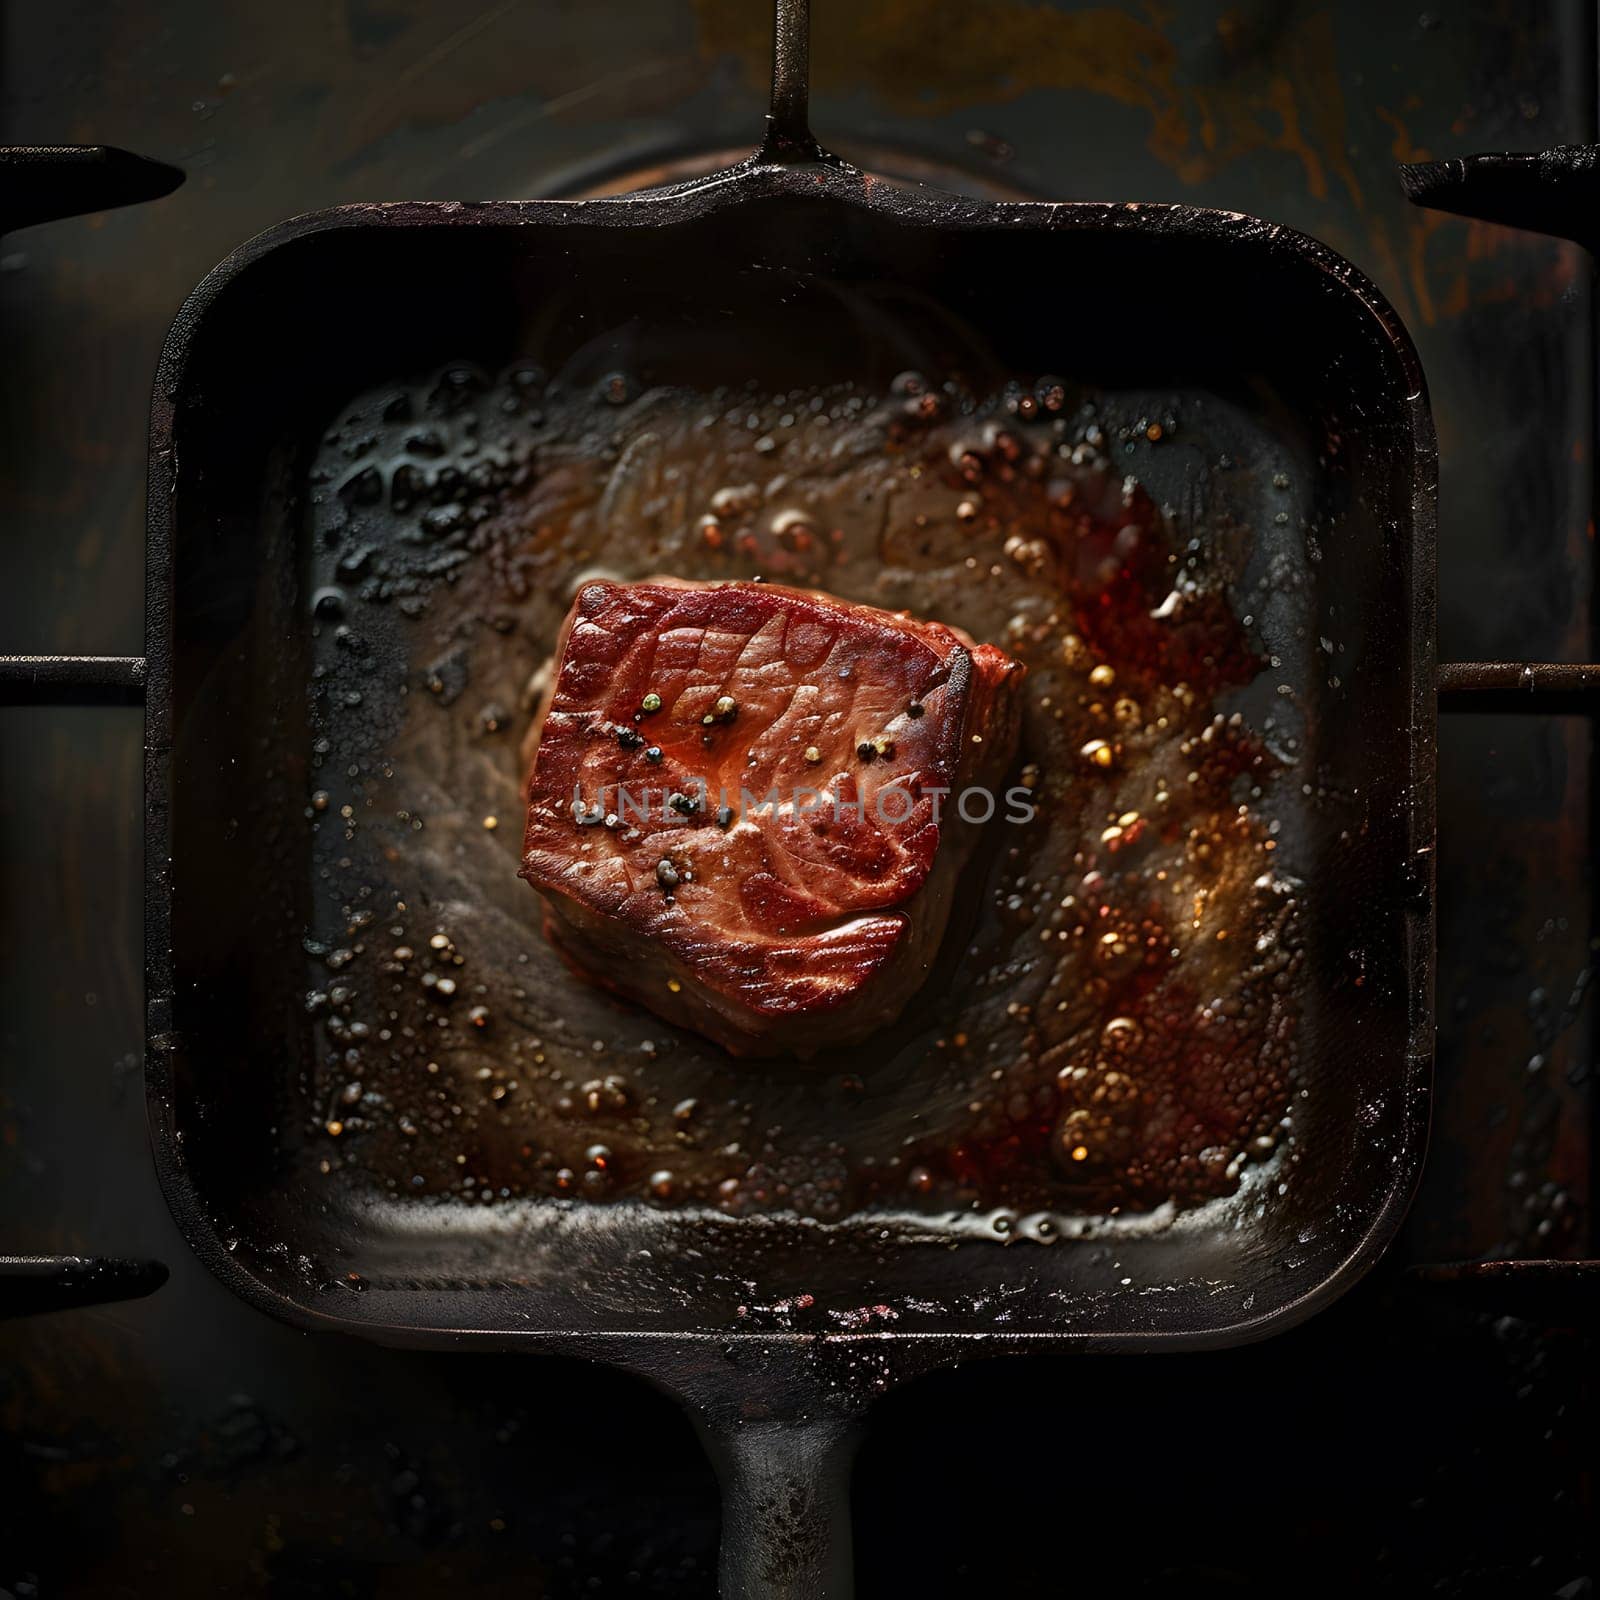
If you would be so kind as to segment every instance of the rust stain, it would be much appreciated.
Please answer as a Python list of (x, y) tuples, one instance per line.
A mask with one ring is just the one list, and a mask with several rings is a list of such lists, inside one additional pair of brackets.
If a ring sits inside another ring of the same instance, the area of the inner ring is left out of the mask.
[[(1394, 131), (1390, 152), (1396, 162), (1421, 162), (1431, 159), (1431, 151), (1414, 141), (1400, 115), (1382, 106), (1374, 108), (1376, 116)], [(1406, 101), (1406, 109), (1415, 109), (1415, 96)]]
[(1217, 121), (1212, 108), (1212, 99), (1209, 93), (1201, 88), (1194, 91), (1198, 120), (1198, 134), (1200, 145), (1209, 156), (1214, 156), (1218, 150), (1219, 135)]
[(1304, 166), (1308, 191), (1315, 199), (1327, 198), (1328, 186), (1323, 165), (1316, 152), (1307, 141), (1300, 125), (1294, 87), (1288, 78), (1280, 76), (1272, 79), (1268, 89), (1267, 103), (1280, 119), (1281, 131), (1276, 143), (1277, 147), (1298, 156)]
[[(1460, 274), (1440, 301), (1436, 303), (1429, 280), (1427, 248), (1430, 235), (1447, 221), (1444, 214), (1412, 208), (1403, 227), (1404, 235), (1405, 277), (1418, 314), (1425, 323), (1434, 325), (1440, 314), (1459, 315), (1471, 304), (1470, 286), (1464, 274)], [(1398, 113), (1381, 106), (1374, 108), (1376, 116), (1394, 131), (1389, 153), (1396, 163), (1425, 161), (1431, 158), (1430, 152), (1412, 138), (1403, 119)], [(1387, 240), (1381, 221), (1372, 218), (1372, 231)], [(1417, 103), (1414, 94), (1405, 101), (1405, 109), (1414, 109)]]
[(1407, 240), (1406, 255), (1408, 283), (1418, 311), (1425, 324), (1433, 325), (1438, 319), (1435, 303), (1429, 285), (1426, 254), (1427, 236), (1442, 219), (1437, 213), (1422, 213), (1406, 230)]
[(1452, 280), (1448, 289), (1437, 302), (1438, 314), (1444, 318), (1453, 318), (1464, 314), (1469, 308), (1472, 302), (1472, 291), (1466, 272), (1458, 272)]
[[(1187, 110), (1177, 80), (1178, 56), (1158, 23), (1106, 8), (1069, 12), (1016, 0), (979, 7), (942, 0), (869, 0), (848, 10), (829, 8), (825, 25), (813, 29), (814, 82), (832, 93), (868, 88), (900, 115), (923, 116), (1015, 98), (1037, 89), (1085, 89), (1146, 113), (1151, 120), (1150, 146), (1169, 165), (1179, 159), (1192, 141)], [(769, 63), (771, 20), (768, 8), (742, 0), (694, 0), (702, 57), (736, 57), (753, 87), (765, 86)]]
[(1307, 18), (1299, 28), (1286, 36), (1287, 69), (1292, 82), (1298, 85), (1306, 106), (1307, 137), (1315, 147), (1323, 152), (1331, 173), (1347, 193), (1357, 211), (1366, 212), (1366, 196), (1348, 156), (1349, 131), (1347, 110), (1337, 66), (1337, 45), (1333, 13), (1324, 12)]
[[(1263, 153), (1279, 153), (1297, 163), (1305, 195), (1329, 208), (1320, 228), (1336, 238), (1352, 217), (1366, 243), (1365, 260), (1389, 289), (1403, 316), (1431, 324), (1497, 300), (1508, 292), (1472, 266), (1503, 251), (1529, 248), (1506, 231), (1410, 208), (1398, 209), (1391, 189), (1369, 197), (1351, 159), (1351, 118), (1338, 68), (1338, 8), (1289, 19), (1241, 6), (1217, 18), (1215, 48), (1198, 64), (1181, 57), (1168, 32), (1176, 14), (1166, 3), (1150, 3), (1138, 14), (1101, 7), (1063, 12), (1033, 0), (993, 0), (979, 8), (966, 0), (858, 0), (854, 6), (829, 5), (813, 34), (813, 81), (830, 94), (871, 93), (899, 116), (922, 117), (1013, 100), (1037, 91), (1079, 90), (1144, 115), (1146, 147), (1186, 186), (1210, 182), (1236, 161)], [(742, 0), (691, 0), (702, 62), (736, 59), (753, 88), (764, 86), (769, 68), (770, 18), (765, 7)], [(1432, 153), (1412, 136), (1406, 120), (1422, 106), (1416, 92), (1403, 92), (1393, 107), (1361, 107), (1389, 128), (1394, 161), (1426, 161)], [(1457, 134), (1470, 132), (1470, 112), (1457, 121)], [(1186, 82), (1185, 72), (1205, 72), (1205, 82)]]
[[(930, 116), (1046, 90), (1085, 90), (1148, 116), (1147, 148), (1187, 184), (1205, 181), (1239, 158), (1264, 149), (1282, 151), (1300, 162), (1309, 192), (1321, 199), (1335, 180), (1360, 204), (1361, 187), (1345, 155), (1345, 109), (1336, 69), (1333, 14), (1321, 12), (1263, 33), (1263, 21), (1228, 12), (1218, 19), (1217, 36), (1228, 66), (1220, 81), (1204, 86), (1181, 82), (1179, 53), (1164, 31), (1174, 18), (1171, 9), (1152, 5), (1142, 17), (1103, 7), (1067, 12), (1027, 0), (999, 0), (979, 8), (959, 0), (867, 0), (848, 11), (831, 9), (812, 40), (815, 84), (832, 94), (871, 91), (901, 116)], [(764, 9), (741, 0), (693, 0), (702, 59), (737, 58), (753, 88), (767, 81), (771, 20)]]
[[(1349, 155), (1349, 117), (1338, 69), (1335, 10), (1324, 10), (1286, 22), (1240, 10), (1223, 13), (1215, 26), (1222, 67), (1208, 83), (1185, 83), (1177, 49), (1164, 31), (1173, 18), (1166, 7), (1150, 6), (1142, 17), (1100, 7), (1066, 13), (1029, 0), (995, 0), (981, 8), (959, 0), (863, 0), (854, 9), (830, 8), (813, 41), (813, 81), (830, 94), (873, 93), (899, 115), (924, 116), (1015, 99), (1034, 91), (1084, 90), (1147, 116), (1146, 148), (1187, 186), (1210, 181), (1234, 162), (1261, 152), (1279, 152), (1298, 163), (1307, 195), (1324, 202), (1341, 190), (1369, 239), (1377, 269), (1426, 322), (1438, 315), (1426, 268), (1426, 239), (1440, 219), (1418, 212), (1397, 243), (1383, 214), (1371, 206)], [(737, 58), (753, 87), (764, 84), (768, 70), (771, 25), (764, 9), (741, 0), (693, 0), (702, 59)], [(1396, 115), (1384, 113), (1410, 160), (1422, 158)], [(1453, 286), (1441, 303), (1457, 309), (1461, 295)]]

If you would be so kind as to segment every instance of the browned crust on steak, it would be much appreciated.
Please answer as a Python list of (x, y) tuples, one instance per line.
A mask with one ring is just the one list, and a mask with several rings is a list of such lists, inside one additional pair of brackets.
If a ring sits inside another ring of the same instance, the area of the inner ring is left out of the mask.
[[(896, 1016), (925, 976), (947, 921), (955, 879), (977, 832), (955, 812), (958, 791), (998, 784), (1015, 747), (1022, 666), (942, 625), (768, 584), (595, 583), (583, 587), (564, 626), (530, 779), (522, 874), (546, 897), (548, 932), (587, 976), (740, 1054), (800, 1054), (857, 1040)], [(703, 779), (705, 802), (687, 813), (668, 807), (667, 795), (697, 795)], [(576, 819), (574, 799), (616, 819), (616, 826)], [(890, 749), (863, 759), (860, 741), (887, 738)], [(811, 810), (787, 802), (804, 789), (819, 793)], [(737, 703), (731, 720), (715, 719), (720, 697)], [(742, 805), (741, 790), (757, 800), (776, 794), (777, 806)], [(725, 828), (717, 818), (724, 803), (739, 815)], [(640, 711), (650, 693), (663, 701), (654, 715)]]

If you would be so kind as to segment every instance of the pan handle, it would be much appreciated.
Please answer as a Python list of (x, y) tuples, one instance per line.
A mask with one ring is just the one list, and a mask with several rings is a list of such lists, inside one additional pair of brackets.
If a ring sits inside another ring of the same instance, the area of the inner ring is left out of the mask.
[(861, 1431), (857, 1418), (825, 1414), (800, 1419), (774, 1417), (719, 1426), (697, 1419), (722, 1489), (722, 1529), (719, 1562), (719, 1600), (848, 1600), (854, 1589), (849, 1482)]
[(812, 135), (809, 125), (810, 27), (810, 0), (775, 0), (775, 27), (772, 83), (767, 128), (757, 159), (766, 164), (790, 165), (833, 160)]

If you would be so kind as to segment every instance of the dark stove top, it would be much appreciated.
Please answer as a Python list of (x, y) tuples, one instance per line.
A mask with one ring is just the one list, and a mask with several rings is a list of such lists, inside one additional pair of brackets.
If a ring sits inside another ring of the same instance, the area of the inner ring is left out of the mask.
[[(861, 1594), (1590, 1594), (1596, 1424), (1589, 1308), (1566, 1280), (1436, 1283), (1430, 1262), (1593, 1257), (1592, 748), (1587, 718), (1467, 714), (1441, 724), (1439, 1032), (1434, 1140), (1422, 1191), (1398, 1247), (1364, 1286), (1306, 1326), (1260, 1348), (1156, 1360), (1039, 1358), (974, 1365), (919, 1382), (880, 1402), (855, 1478)], [(0, 709), (0, 1250), (155, 1256), (173, 1275), (151, 1299), (0, 1324), (0, 1591), (52, 1595), (711, 1594), (717, 1521), (716, 1488), (689, 1426), (666, 1400), (613, 1372), (537, 1358), (405, 1354), (291, 1332), (240, 1305), (189, 1256), (158, 1192), (142, 1129), (140, 718), (128, 709)], [(958, 169), (964, 184), (1067, 198), (1186, 200), (1256, 212), (1317, 234), (1373, 276), (1410, 324), (1430, 378), (1441, 443), (1441, 659), (1593, 660), (1594, 335), (1590, 263), (1573, 244), (1411, 209), (1394, 177), (1397, 160), (1595, 140), (1594, 18), (1585, 7), (1208, 4), (1070, 12), (1027, 0), (817, 0), (813, 121), (825, 138), (901, 171)], [(187, 168), (188, 185), (166, 200), (0, 239), (0, 650), (133, 655), (142, 649), (144, 423), (157, 347), (184, 293), (232, 245), (285, 215), (350, 199), (541, 195), (751, 142), (761, 116), (770, 19), (748, 0), (452, 5), (422, 0), (314, 0), (151, 7), (62, 1), (0, 9), (0, 143), (115, 141)]]

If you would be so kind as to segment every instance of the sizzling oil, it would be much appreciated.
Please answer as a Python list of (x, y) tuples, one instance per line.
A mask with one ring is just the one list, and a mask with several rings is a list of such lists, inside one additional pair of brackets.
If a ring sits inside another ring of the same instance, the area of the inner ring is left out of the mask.
[[(1269, 745), (1225, 700), (1266, 665), (1227, 598), (1226, 539), (1178, 541), (1169, 516), (1115, 462), (1124, 449), (1170, 446), (1182, 421), (1169, 413), (1111, 425), (1093, 398), (1049, 377), (983, 394), (907, 372), (883, 393), (641, 390), (622, 373), (574, 390), (523, 367), (495, 379), (462, 367), (420, 386), (365, 396), (326, 438), (313, 478), (316, 774), (306, 813), (318, 873), (305, 1130), (322, 1171), (353, 1167), (387, 1190), (491, 1200), (546, 1195), (836, 1219), (862, 1210), (983, 1215), (1003, 1234), (1013, 1213), (1067, 1215), (1192, 1204), (1232, 1191), (1247, 1164), (1272, 1156), (1288, 1126), (1301, 961), (1295, 879), (1280, 859), (1271, 801), (1290, 739)], [(1028, 824), (996, 822), (963, 880), (938, 970), (899, 1024), (865, 1046), (805, 1064), (734, 1063), (716, 1048), (607, 997), (566, 970), (540, 934), (538, 900), (517, 878), (524, 744), (560, 623), (578, 583), (592, 577), (769, 578), (961, 626), (1029, 664), (1016, 778), (1038, 806)]]

